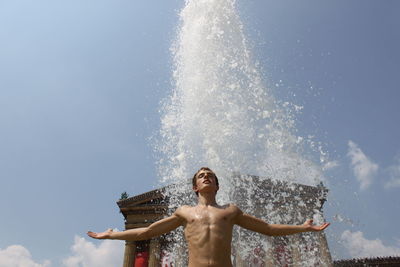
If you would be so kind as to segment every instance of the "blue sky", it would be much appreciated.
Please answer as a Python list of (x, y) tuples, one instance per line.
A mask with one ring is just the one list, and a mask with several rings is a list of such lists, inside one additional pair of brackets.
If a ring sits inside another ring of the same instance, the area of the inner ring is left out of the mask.
[[(171, 59), (169, 49), (174, 38), (178, 21), (177, 13), (184, 1), (137, 2), (127, 1), (30, 1), (15, 1), (0, 1), (0, 129), (0, 208), (2, 212), (0, 228), (0, 265), (11, 257), (11, 251), (20, 253), (20, 257), (27, 260), (26, 266), (78, 266), (78, 262), (87, 266), (101, 266), (89, 259), (90, 254), (110, 264), (122, 248), (121, 242), (95, 242), (83, 238), (87, 229), (100, 230), (110, 227), (123, 228), (123, 219), (115, 203), (124, 190), (132, 196), (152, 189), (157, 185), (156, 168), (150, 139), (159, 129), (159, 102), (171, 91)], [(321, 142), (336, 166), (326, 171), (330, 195), (325, 207), (326, 218), (333, 223), (327, 233), (333, 254), (338, 258), (400, 254), (400, 235), (397, 230), (400, 178), (400, 128), (396, 122), (400, 113), (398, 85), (400, 54), (400, 20), (397, 15), (400, 5), (397, 1), (303, 1), (237, 1), (253, 49), (254, 57), (261, 63), (266, 83), (275, 90), (278, 97), (304, 106), (303, 113), (298, 116), (297, 125), (302, 135), (314, 135), (315, 140)], [(370, 246), (359, 247), (357, 241)]]

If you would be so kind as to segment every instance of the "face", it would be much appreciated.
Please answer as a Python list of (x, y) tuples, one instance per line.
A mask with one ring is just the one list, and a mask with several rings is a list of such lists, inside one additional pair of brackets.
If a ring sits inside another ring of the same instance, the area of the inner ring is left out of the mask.
[(216, 176), (212, 171), (208, 170), (201, 170), (196, 176), (196, 184), (197, 185), (192, 188), (197, 192), (215, 192), (215, 194), (218, 190), (218, 187), (216, 183)]

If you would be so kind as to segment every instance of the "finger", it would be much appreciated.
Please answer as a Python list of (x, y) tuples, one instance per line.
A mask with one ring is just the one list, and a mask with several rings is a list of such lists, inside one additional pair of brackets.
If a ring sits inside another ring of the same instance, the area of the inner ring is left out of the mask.
[(99, 233), (92, 232), (88, 232), (88, 235), (93, 238), (97, 238), (98, 234)]
[(326, 223), (323, 225), (323, 229), (326, 229), (330, 224), (331, 223)]
[(324, 224), (318, 227), (319, 231), (321, 231), (327, 228), (330, 224), (328, 223), (324, 223)]
[(94, 233), (92, 232), (88, 232), (87, 235), (91, 237), (94, 237)]

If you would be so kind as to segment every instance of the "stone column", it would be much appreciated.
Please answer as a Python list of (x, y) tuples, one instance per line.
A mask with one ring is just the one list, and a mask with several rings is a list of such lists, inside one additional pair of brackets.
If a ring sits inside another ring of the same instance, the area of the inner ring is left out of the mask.
[(149, 263), (148, 267), (159, 267), (160, 265), (160, 244), (159, 239), (152, 239), (150, 240), (149, 253)]
[(133, 267), (135, 258), (136, 247), (136, 243), (135, 242), (127, 241), (125, 243), (125, 249), (124, 256), (123, 267)]
[(291, 236), (291, 254), (293, 265), (293, 267), (302, 267), (301, 259), (300, 244), (301, 242), (299, 234)]
[(318, 236), (320, 248), (321, 256), (324, 266), (333, 267), (333, 263), (332, 259), (327, 242), (326, 237), (324, 232), (315, 233), (318, 235)]
[(235, 255), (235, 263), (236, 263), (235, 267), (244, 267), (245, 265), (245, 264), (243, 260), (240, 255), (239, 251), (239, 247), (235, 248), (237, 249)]
[(274, 260), (273, 249), (274, 247), (273, 238), (269, 237), (266, 237), (269, 246), (266, 250), (265, 259), (265, 266), (268, 267), (274, 267), (275, 265)]

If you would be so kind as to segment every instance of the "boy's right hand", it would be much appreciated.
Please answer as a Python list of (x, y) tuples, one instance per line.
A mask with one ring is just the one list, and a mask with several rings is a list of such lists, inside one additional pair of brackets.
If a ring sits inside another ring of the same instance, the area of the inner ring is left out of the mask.
[(111, 229), (106, 230), (105, 232), (99, 233), (88, 231), (87, 234), (89, 236), (96, 239), (110, 239), (111, 235), (113, 231), (113, 229), (109, 228)]

